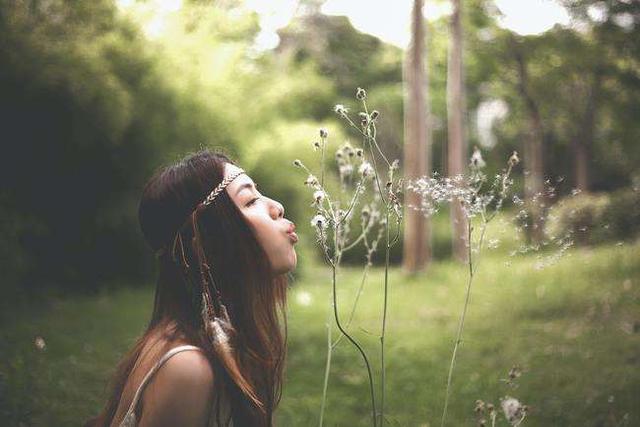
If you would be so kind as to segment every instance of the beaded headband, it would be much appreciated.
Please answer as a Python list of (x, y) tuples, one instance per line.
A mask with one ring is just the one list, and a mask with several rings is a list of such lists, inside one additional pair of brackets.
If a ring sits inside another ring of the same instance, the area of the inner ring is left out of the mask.
[[(242, 168), (237, 171), (232, 173), (223, 179), (207, 196), (203, 201), (199, 203), (195, 210), (197, 210), (200, 205), (207, 206), (214, 202), (215, 198), (223, 191), (225, 190), (226, 186), (232, 182), (235, 178), (242, 174), (246, 173)], [(160, 247), (155, 253), (156, 257), (160, 257), (167, 251), (168, 247)], [(172, 246), (175, 248), (175, 238)], [(180, 235), (178, 231), (176, 238)]]

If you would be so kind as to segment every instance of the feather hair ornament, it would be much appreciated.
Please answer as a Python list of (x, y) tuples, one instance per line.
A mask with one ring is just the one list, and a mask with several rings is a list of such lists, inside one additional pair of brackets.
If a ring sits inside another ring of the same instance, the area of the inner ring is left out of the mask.
[[(233, 343), (236, 334), (225, 306), (222, 302), (222, 298), (211, 273), (201, 241), (197, 217), (199, 212), (206, 206), (201, 203), (191, 215), (193, 231), (192, 246), (193, 252), (198, 262), (202, 291), (202, 307), (201, 314), (205, 332), (220, 362), (243, 393), (264, 413), (264, 406), (253, 390), (252, 386), (243, 374), (237, 361)], [(216, 296), (215, 301), (211, 295), (212, 288)]]

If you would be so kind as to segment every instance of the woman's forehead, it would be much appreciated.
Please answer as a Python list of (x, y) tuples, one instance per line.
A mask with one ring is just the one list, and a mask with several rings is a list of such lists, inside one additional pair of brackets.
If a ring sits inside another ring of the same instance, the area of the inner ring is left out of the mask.
[[(231, 196), (235, 196), (242, 188), (247, 188), (247, 184), (252, 185), (253, 181), (246, 173), (242, 173), (230, 182), (227, 187), (227, 191)], [(225, 163), (225, 169), (224, 174), (225, 178), (242, 170), (242, 169), (237, 166), (230, 163)]]

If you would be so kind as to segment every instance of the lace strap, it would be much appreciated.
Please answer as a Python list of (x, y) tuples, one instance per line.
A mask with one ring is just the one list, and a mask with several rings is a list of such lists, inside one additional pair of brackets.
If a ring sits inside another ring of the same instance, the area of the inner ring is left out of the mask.
[(128, 410), (123, 419), (123, 424), (120, 425), (129, 425), (125, 421), (134, 417), (136, 405), (141, 395), (148, 382), (151, 378), (169, 358), (178, 353), (184, 351), (195, 350), (202, 351), (199, 347), (188, 345), (184, 345), (173, 348), (166, 353), (161, 358), (146, 375), (140, 384), (136, 392)]

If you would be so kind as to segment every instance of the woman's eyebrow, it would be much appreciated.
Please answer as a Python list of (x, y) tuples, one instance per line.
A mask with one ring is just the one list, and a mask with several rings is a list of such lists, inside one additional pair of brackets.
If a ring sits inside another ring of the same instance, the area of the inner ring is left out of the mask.
[(240, 193), (239, 192), (246, 188), (248, 188), (250, 189), (254, 187), (257, 189), (257, 184), (255, 184), (252, 182), (248, 182), (241, 185), (240, 185), (236, 191), (236, 195)]

